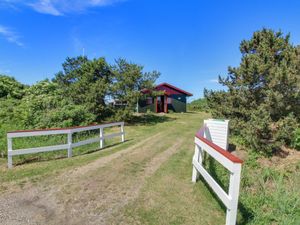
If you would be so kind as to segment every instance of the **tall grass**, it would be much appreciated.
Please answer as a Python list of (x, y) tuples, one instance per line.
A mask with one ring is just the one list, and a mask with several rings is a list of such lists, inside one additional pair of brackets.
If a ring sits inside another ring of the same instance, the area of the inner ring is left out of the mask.
[[(285, 170), (279, 170), (274, 167), (262, 167), (261, 165), (253, 163), (254, 158), (251, 158), (247, 160), (243, 166), (240, 196), (240, 207), (239, 205), (240, 217), (239, 224), (251, 224), (255, 225), (264, 224), (280, 224), (284, 225), (293, 224), (300, 224), (300, 179), (299, 172), (300, 164), (292, 165), (289, 171)], [(249, 160), (253, 161), (248, 163)]]

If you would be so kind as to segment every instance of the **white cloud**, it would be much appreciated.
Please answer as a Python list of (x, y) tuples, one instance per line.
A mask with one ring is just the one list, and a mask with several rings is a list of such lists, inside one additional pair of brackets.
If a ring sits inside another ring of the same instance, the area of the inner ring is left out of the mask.
[(15, 44), (22, 47), (23, 46), (25, 45), (20, 41), (20, 36), (15, 32), (11, 29), (7, 27), (0, 25), (0, 35), (4, 37), (7, 41)]
[(23, 0), (25, 1), (17, 0), (5, 0), (2, 2), (0, 2), (0, 6), (12, 7), (13, 5), (14, 7), (21, 6), (28, 6), (37, 12), (45, 14), (47, 14), (55, 16), (59, 16), (71, 13), (81, 13), (86, 11), (91, 8), (104, 6), (113, 4), (117, 2), (124, 1), (126, 0)]
[(210, 79), (209, 82), (214, 83), (218, 83), (220, 81), (217, 79)]
[(57, 9), (56, 9), (51, 0), (41, 0), (35, 3), (33, 3), (27, 4), (30, 6), (36, 11), (40, 13), (48, 14), (56, 16), (59, 16), (63, 14)]

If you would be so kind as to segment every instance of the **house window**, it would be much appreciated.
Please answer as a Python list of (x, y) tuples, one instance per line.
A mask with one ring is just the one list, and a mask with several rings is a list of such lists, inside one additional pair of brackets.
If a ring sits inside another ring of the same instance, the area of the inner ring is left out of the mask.
[(172, 104), (172, 98), (167, 98), (167, 104)]
[(147, 105), (149, 105), (153, 104), (153, 101), (152, 97), (147, 97), (146, 102)]

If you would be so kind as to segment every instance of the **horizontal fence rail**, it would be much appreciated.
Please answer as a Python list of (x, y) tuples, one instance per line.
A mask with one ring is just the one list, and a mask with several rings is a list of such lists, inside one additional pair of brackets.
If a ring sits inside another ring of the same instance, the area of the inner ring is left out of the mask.
[[(68, 157), (72, 157), (72, 148), (77, 147), (88, 144), (99, 142), (100, 148), (104, 148), (104, 140), (119, 136), (121, 136), (121, 141), (124, 142), (125, 140), (124, 122), (117, 122), (113, 123), (101, 124), (98, 125), (82, 126), (66, 128), (58, 128), (38, 130), (22, 130), (9, 132), (7, 133), (8, 153), (8, 168), (12, 168), (13, 164), (12, 159), (13, 156), (20, 155), (36, 153), (53, 151), (62, 150), (67, 150)], [(13, 150), (13, 138), (26, 137), (40, 136), (55, 135), (59, 134), (67, 134), (67, 144), (56, 145), (40, 147), (31, 148), (23, 149)], [(99, 129), (99, 137), (89, 139), (80, 141), (73, 143), (72, 139), (72, 135), (75, 133), (92, 130), (96, 130)], [(104, 135), (104, 128), (113, 127), (116, 126), (120, 126), (120, 132)]]
[[(192, 181), (196, 182), (200, 174), (227, 208), (226, 217), (226, 225), (232, 225), (236, 224), (239, 190), (240, 184), (241, 168), (243, 161), (229, 152), (212, 142), (213, 138), (213, 133), (210, 133), (209, 127), (204, 122), (204, 127), (199, 130), (195, 136), (195, 152), (193, 158), (192, 165), (193, 163)], [(204, 155), (205, 151), (208, 154), (226, 168), (230, 172), (229, 189), (228, 193), (222, 188), (208, 172), (203, 166), (204, 160)], [(223, 135), (225, 135), (224, 139), (228, 139), (228, 132), (224, 132)], [(228, 121), (225, 122), (228, 124)]]

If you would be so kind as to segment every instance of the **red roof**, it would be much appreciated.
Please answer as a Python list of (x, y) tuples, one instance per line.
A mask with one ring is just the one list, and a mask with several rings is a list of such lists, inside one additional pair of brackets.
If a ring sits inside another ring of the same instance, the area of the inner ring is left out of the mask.
[(170, 84), (166, 83), (162, 83), (158, 85), (154, 88), (157, 90), (161, 90), (167, 92), (165, 93), (169, 95), (172, 94), (176, 94), (176, 92), (178, 92), (184, 94), (188, 96), (192, 96), (194, 95), (190, 93), (174, 86)]

